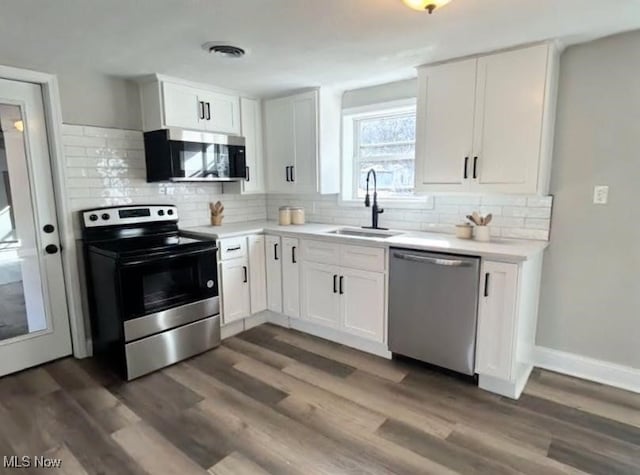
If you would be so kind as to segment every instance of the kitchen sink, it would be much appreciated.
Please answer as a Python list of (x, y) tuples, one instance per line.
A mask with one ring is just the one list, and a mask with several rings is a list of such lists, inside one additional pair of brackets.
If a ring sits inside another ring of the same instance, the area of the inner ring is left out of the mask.
[(359, 228), (340, 228), (335, 230), (327, 232), (330, 234), (355, 237), (365, 238), (372, 239), (386, 239), (403, 234), (405, 234), (402, 232), (386, 230), (379, 230)]

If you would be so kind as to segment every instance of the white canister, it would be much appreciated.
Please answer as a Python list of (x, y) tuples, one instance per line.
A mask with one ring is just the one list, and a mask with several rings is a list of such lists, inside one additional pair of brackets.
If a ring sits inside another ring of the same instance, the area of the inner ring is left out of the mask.
[(488, 226), (484, 225), (479, 225), (475, 227), (474, 232), (474, 236), (475, 240), (483, 242), (489, 242), (490, 240), (490, 230)]
[(305, 224), (305, 212), (304, 208), (300, 207), (291, 207), (290, 209), (291, 219), (291, 223), (295, 225), (300, 225)]
[(283, 206), (279, 208), (279, 225), (290, 225), (291, 223), (291, 209), (287, 206)]
[(469, 225), (471, 224), (462, 224), (456, 225), (455, 232), (456, 237), (462, 239), (471, 239), (473, 235), (473, 226)]

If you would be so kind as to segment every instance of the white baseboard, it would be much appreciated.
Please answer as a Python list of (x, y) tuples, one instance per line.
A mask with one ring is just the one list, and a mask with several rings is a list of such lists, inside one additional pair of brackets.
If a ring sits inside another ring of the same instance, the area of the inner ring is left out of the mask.
[(535, 366), (580, 378), (635, 392), (640, 394), (640, 369), (617, 364), (545, 347), (537, 346), (533, 350), (533, 362)]

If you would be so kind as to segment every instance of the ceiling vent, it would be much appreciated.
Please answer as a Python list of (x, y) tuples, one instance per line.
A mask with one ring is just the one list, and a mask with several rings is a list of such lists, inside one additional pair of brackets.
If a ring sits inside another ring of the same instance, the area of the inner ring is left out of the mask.
[(241, 58), (246, 54), (245, 50), (239, 47), (233, 45), (217, 42), (210, 42), (203, 45), (203, 49), (204, 49), (210, 53), (220, 56), (230, 58)]

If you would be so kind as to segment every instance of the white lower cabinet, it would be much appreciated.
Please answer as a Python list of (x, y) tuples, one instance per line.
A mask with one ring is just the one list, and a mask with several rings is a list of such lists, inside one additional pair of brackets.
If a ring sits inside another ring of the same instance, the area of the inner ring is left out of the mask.
[(384, 328), (385, 279), (384, 274), (373, 272), (342, 268), (340, 277), (343, 281), (339, 283), (342, 305), (342, 325), (345, 331), (375, 341), (383, 341), (385, 333)]
[(252, 315), (267, 309), (267, 287), (265, 245), (265, 235), (248, 236), (249, 264), (250, 299), (251, 313)]
[(228, 260), (221, 263), (222, 276), (221, 280), (222, 284), (223, 321), (224, 325), (250, 316), (250, 295), (248, 273), (248, 260), (246, 256), (242, 258)]
[(267, 303), (268, 309), (274, 312), (282, 313), (283, 309), (282, 302), (282, 251), (281, 240), (279, 236), (265, 236), (266, 265), (267, 289)]
[(296, 318), (300, 317), (299, 277), (299, 265), (298, 261), (299, 249), (299, 240), (295, 238), (282, 237), (282, 285), (283, 313), (288, 316)]
[(302, 265), (302, 314), (303, 318), (311, 322), (334, 328), (340, 328), (340, 317), (341, 309), (340, 305), (339, 282), (340, 267), (312, 262), (304, 262)]
[[(302, 318), (310, 322), (339, 330), (372, 341), (383, 343), (385, 339), (385, 294), (384, 249), (332, 244), (328, 246), (336, 246), (336, 255), (342, 255), (341, 263), (354, 264), (360, 269), (305, 260), (314, 259), (314, 255), (322, 256), (326, 253), (315, 253), (308, 250), (318, 248), (319, 243), (302, 242), (305, 252), (305, 259), (302, 265), (301, 293), (302, 297)], [(380, 273), (364, 269), (379, 268)]]
[(505, 380), (511, 380), (515, 361), (516, 320), (517, 312), (516, 306), (517, 298), (518, 264), (484, 261), (482, 268), (483, 281), (479, 306), (478, 323), (477, 373)]

